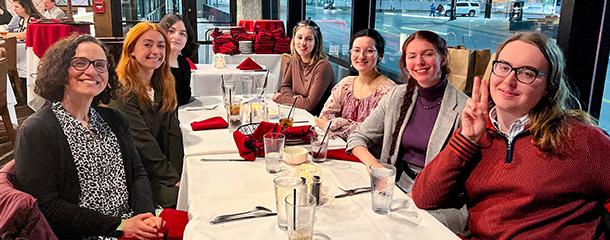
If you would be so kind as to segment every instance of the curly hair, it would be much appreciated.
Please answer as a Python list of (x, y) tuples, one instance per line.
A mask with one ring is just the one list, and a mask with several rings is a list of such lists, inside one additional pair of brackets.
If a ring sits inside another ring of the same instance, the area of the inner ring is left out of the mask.
[(106, 46), (95, 38), (89, 35), (78, 35), (74, 34), (55, 43), (48, 49), (42, 58), (38, 67), (36, 76), (34, 92), (52, 102), (62, 101), (64, 96), (64, 90), (69, 81), (69, 70), (72, 58), (76, 53), (76, 49), (82, 42), (91, 42), (101, 47), (105, 54), (108, 65), (108, 83), (105, 89), (99, 94), (93, 98), (92, 106), (98, 105), (99, 103), (108, 104), (110, 100), (116, 97), (116, 91), (120, 86), (115, 69), (114, 60)]
[(164, 16), (159, 23), (159, 26), (166, 31), (173, 25), (178, 22), (182, 21), (185, 25), (187, 36), (185, 47), (181, 51), (182, 56), (189, 58), (194, 54), (198, 47), (198, 45), (194, 38), (194, 34), (193, 30), (189, 24), (187, 20), (185, 20), (182, 16), (172, 13)]

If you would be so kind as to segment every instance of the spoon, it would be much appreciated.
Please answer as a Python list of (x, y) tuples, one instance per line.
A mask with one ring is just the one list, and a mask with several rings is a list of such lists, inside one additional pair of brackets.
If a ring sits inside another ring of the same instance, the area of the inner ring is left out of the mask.
[(265, 207), (261, 206), (257, 206), (253, 209), (245, 212), (240, 212), (238, 213), (221, 215), (214, 218), (215, 220), (224, 219), (235, 216), (241, 215), (248, 214), (260, 211), (263, 211), (272, 212), (271, 210)]

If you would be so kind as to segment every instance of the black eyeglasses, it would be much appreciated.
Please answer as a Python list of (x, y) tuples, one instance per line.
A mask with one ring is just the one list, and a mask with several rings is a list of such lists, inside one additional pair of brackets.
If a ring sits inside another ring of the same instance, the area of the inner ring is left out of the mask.
[(520, 82), (526, 84), (530, 84), (538, 77), (543, 77), (547, 74), (534, 68), (529, 66), (524, 66), (515, 68), (507, 62), (495, 60), (493, 62), (492, 71), (495, 75), (501, 77), (505, 77), (509, 75), (514, 70), (516, 74), (516, 79)]
[(80, 57), (73, 57), (71, 61), (71, 65), (75, 70), (80, 71), (84, 71), (92, 64), (95, 70), (100, 73), (103, 73), (108, 71), (108, 61), (106, 60), (94, 60), (92, 61), (86, 58)]

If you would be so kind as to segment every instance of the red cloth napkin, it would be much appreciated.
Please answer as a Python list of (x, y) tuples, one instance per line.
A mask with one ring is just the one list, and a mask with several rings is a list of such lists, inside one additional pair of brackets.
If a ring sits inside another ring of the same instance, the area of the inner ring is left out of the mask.
[(200, 121), (196, 121), (191, 123), (192, 130), (195, 131), (201, 130), (218, 129), (226, 128), (228, 127), (228, 123), (221, 117), (217, 116)]
[(286, 136), (286, 139), (297, 140), (302, 140), (304, 144), (310, 143), (311, 138), (310, 136), (316, 132), (312, 130), (310, 125), (305, 125), (303, 126), (291, 127), (287, 128), (281, 132)]
[(238, 69), (243, 70), (259, 70), (264, 69), (252, 59), (249, 57), (248, 57), (237, 66)]
[(280, 130), (279, 124), (262, 121), (259, 125), (251, 135), (247, 136), (238, 130), (233, 133), (234, 140), (238, 149), (240, 156), (246, 160), (253, 161), (255, 160), (255, 157), (264, 157), (264, 149), (263, 134), (271, 132), (279, 132)]
[(357, 162), (361, 162), (358, 158), (352, 155), (346, 153), (346, 148), (342, 148), (340, 149), (329, 149), (327, 152), (327, 158), (330, 159), (334, 159), (350, 161)]
[(188, 63), (191, 70), (197, 70), (197, 66), (187, 57), (185, 57), (185, 59)]
[(184, 211), (166, 208), (158, 215), (166, 222), (165, 228), (163, 232), (167, 239), (174, 240), (183, 239), (184, 231), (186, 226), (188, 222), (188, 212)]

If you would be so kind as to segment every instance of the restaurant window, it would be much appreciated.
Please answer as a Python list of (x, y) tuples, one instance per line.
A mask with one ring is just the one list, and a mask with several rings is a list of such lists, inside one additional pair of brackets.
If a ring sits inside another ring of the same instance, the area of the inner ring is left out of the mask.
[(288, 0), (279, 0), (279, 20), (281, 20), (286, 26), (287, 20), (287, 4)]
[(559, 0), (539, 0), (519, 1), (495, 0), (491, 1), (463, 0), (457, 0), (453, 19), (451, 19), (452, 6), (450, 0), (436, 1), (413, 1), (383, 0), (376, 3), (377, 13), (376, 11), (375, 27), (384, 37), (387, 43), (384, 57), (380, 65), (383, 70), (399, 74), (398, 63), (401, 53), (401, 46), (405, 39), (412, 33), (418, 30), (430, 30), (445, 38), (450, 46), (462, 45), (470, 49), (489, 49), (494, 53), (498, 44), (514, 33), (524, 31), (536, 31), (541, 32), (551, 38), (556, 39), (561, 5)]
[(351, 24), (351, 0), (306, 0), (306, 18), (315, 21), (320, 27), (323, 38), (325, 52), (333, 56), (349, 61), (350, 28)]
[[(609, 64), (607, 68), (605, 81), (603, 95), (602, 99), (600, 115), (599, 120), (599, 126), (604, 129), (608, 132), (610, 132), (610, 64)], [(610, 63), (610, 59), (609, 62)]]
[(230, 14), (231, 4), (235, 4), (235, 0), (197, 0), (197, 34), (198, 32), (197, 40), (203, 43), (199, 46), (198, 63), (211, 63), (212, 61), (213, 52), (211, 48), (211, 44), (206, 43), (212, 40), (209, 35), (215, 27), (224, 26), (229, 26), (231, 23), (231, 12)]

